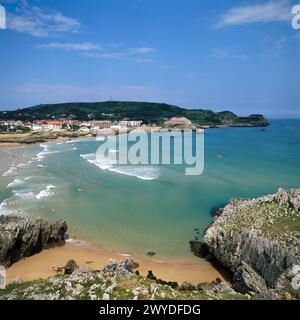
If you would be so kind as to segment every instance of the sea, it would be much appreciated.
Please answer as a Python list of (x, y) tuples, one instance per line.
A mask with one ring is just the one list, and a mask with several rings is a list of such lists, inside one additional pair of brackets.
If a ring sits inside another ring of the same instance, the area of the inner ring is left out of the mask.
[(300, 188), (300, 120), (271, 120), (271, 125), (265, 129), (259, 128), (227, 128), (209, 129), (205, 131), (204, 172), (198, 176), (185, 175), (185, 166), (160, 165), (152, 166), (147, 165), (118, 167), (97, 161), (95, 154), (103, 139), (85, 138), (72, 141), (51, 142), (14, 149), (12, 162), (9, 169), (0, 176), (0, 214), (5, 215), (17, 213), (28, 216), (39, 216), (52, 220), (65, 219), (69, 227), (68, 233), (71, 239), (82, 239), (99, 246), (115, 249), (121, 253), (144, 256), (149, 252), (156, 252), (155, 258), (159, 261), (195, 261), (190, 249), (189, 240), (202, 240), (204, 231), (211, 221), (216, 210), (235, 197), (252, 198), (276, 192), (280, 188)]

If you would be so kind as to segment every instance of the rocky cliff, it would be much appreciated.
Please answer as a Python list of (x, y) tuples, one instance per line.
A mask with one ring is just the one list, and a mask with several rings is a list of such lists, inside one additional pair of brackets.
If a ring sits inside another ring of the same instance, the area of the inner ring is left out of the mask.
[[(279, 189), (276, 194), (266, 196), (256, 199), (235, 199), (230, 202), (215, 219), (205, 232), (204, 241), (212, 255), (218, 259), (222, 264), (234, 273), (245, 274), (245, 268), (241, 271), (241, 265), (244, 264), (259, 274), (264, 280), (269, 288), (275, 288), (278, 282), (285, 274), (295, 270), (295, 266), (300, 265), (300, 189), (286, 190)], [(236, 279), (241, 278), (236, 275)]]
[(62, 245), (64, 244), (64, 236), (67, 229), (66, 221), (59, 221), (52, 223), (40, 218), (31, 218), (16, 216), (0, 216), (0, 265), (7, 267), (11, 266), (14, 263), (25, 257), (28, 257), (40, 252), (44, 249)]

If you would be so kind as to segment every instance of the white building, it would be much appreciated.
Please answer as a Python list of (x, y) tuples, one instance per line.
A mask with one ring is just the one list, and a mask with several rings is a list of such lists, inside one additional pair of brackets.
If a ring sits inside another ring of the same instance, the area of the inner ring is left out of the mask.
[(138, 127), (142, 125), (142, 121), (136, 120), (122, 120), (124, 121), (120, 121), (119, 124), (122, 127), (129, 127), (133, 128), (134, 127)]

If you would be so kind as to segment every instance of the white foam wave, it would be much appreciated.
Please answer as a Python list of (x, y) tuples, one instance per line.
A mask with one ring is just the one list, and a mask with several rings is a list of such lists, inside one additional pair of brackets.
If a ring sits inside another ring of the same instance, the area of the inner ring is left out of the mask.
[(7, 215), (11, 215), (15, 213), (15, 210), (10, 207), (9, 200), (7, 199), (3, 201), (0, 205), (0, 215), (4, 216)]
[(68, 144), (73, 144), (77, 143), (86, 142), (87, 140), (82, 139), (78, 139), (76, 140), (72, 140), (65, 142)]
[(4, 173), (1, 175), (5, 177), (6, 176), (15, 176), (17, 173), (17, 169), (16, 167), (12, 167)]
[(36, 199), (40, 200), (40, 199), (49, 197), (54, 195), (54, 193), (55, 192), (51, 191), (51, 190), (57, 187), (56, 186), (50, 185), (45, 188), (47, 189), (41, 191), (36, 195)]
[(17, 198), (24, 200), (31, 199), (33, 199), (35, 196), (36, 195), (32, 192), (17, 191), (13, 191), (13, 192)]
[(20, 168), (24, 168), (28, 167), (28, 164), (24, 163), (21, 163), (16, 167)]
[(143, 180), (149, 181), (158, 179), (160, 175), (160, 171), (159, 168), (157, 168), (149, 166), (117, 166), (119, 167), (109, 169), (110, 171), (129, 176), (135, 177), (140, 179)]
[(141, 165), (136, 166), (124, 165), (120, 166), (116, 165), (116, 161), (107, 157), (96, 156), (95, 152), (91, 154), (85, 154), (79, 155), (90, 163), (95, 165), (101, 169), (106, 170), (124, 175), (135, 177), (142, 180), (155, 180), (159, 178), (160, 174), (160, 170), (158, 167)]
[(24, 180), (16, 178), (15, 180), (7, 185), (7, 188), (13, 188), (24, 184), (25, 182)]

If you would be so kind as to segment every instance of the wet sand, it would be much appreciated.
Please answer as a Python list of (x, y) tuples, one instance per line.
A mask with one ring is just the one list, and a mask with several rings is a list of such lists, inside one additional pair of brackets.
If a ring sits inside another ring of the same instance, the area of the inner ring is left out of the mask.
[[(20, 261), (7, 269), (7, 278), (8, 282), (18, 277), (25, 281), (30, 281), (40, 279), (45, 279), (57, 273), (53, 269), (64, 266), (69, 259), (74, 259), (80, 267), (87, 266), (95, 270), (99, 270), (111, 259), (118, 261), (125, 260), (125, 255), (119, 254), (111, 250), (80, 243), (72, 243), (68, 242), (62, 247), (46, 250), (38, 254)], [(221, 274), (205, 260), (200, 258), (193, 264), (161, 262), (155, 261), (155, 257), (151, 258), (144, 258), (132, 256), (131, 258), (140, 265), (138, 269), (143, 276), (146, 276), (149, 270), (152, 270), (155, 276), (167, 281), (176, 281), (180, 283), (184, 281), (188, 281), (194, 284), (215, 280), (217, 277), (222, 278)]]

